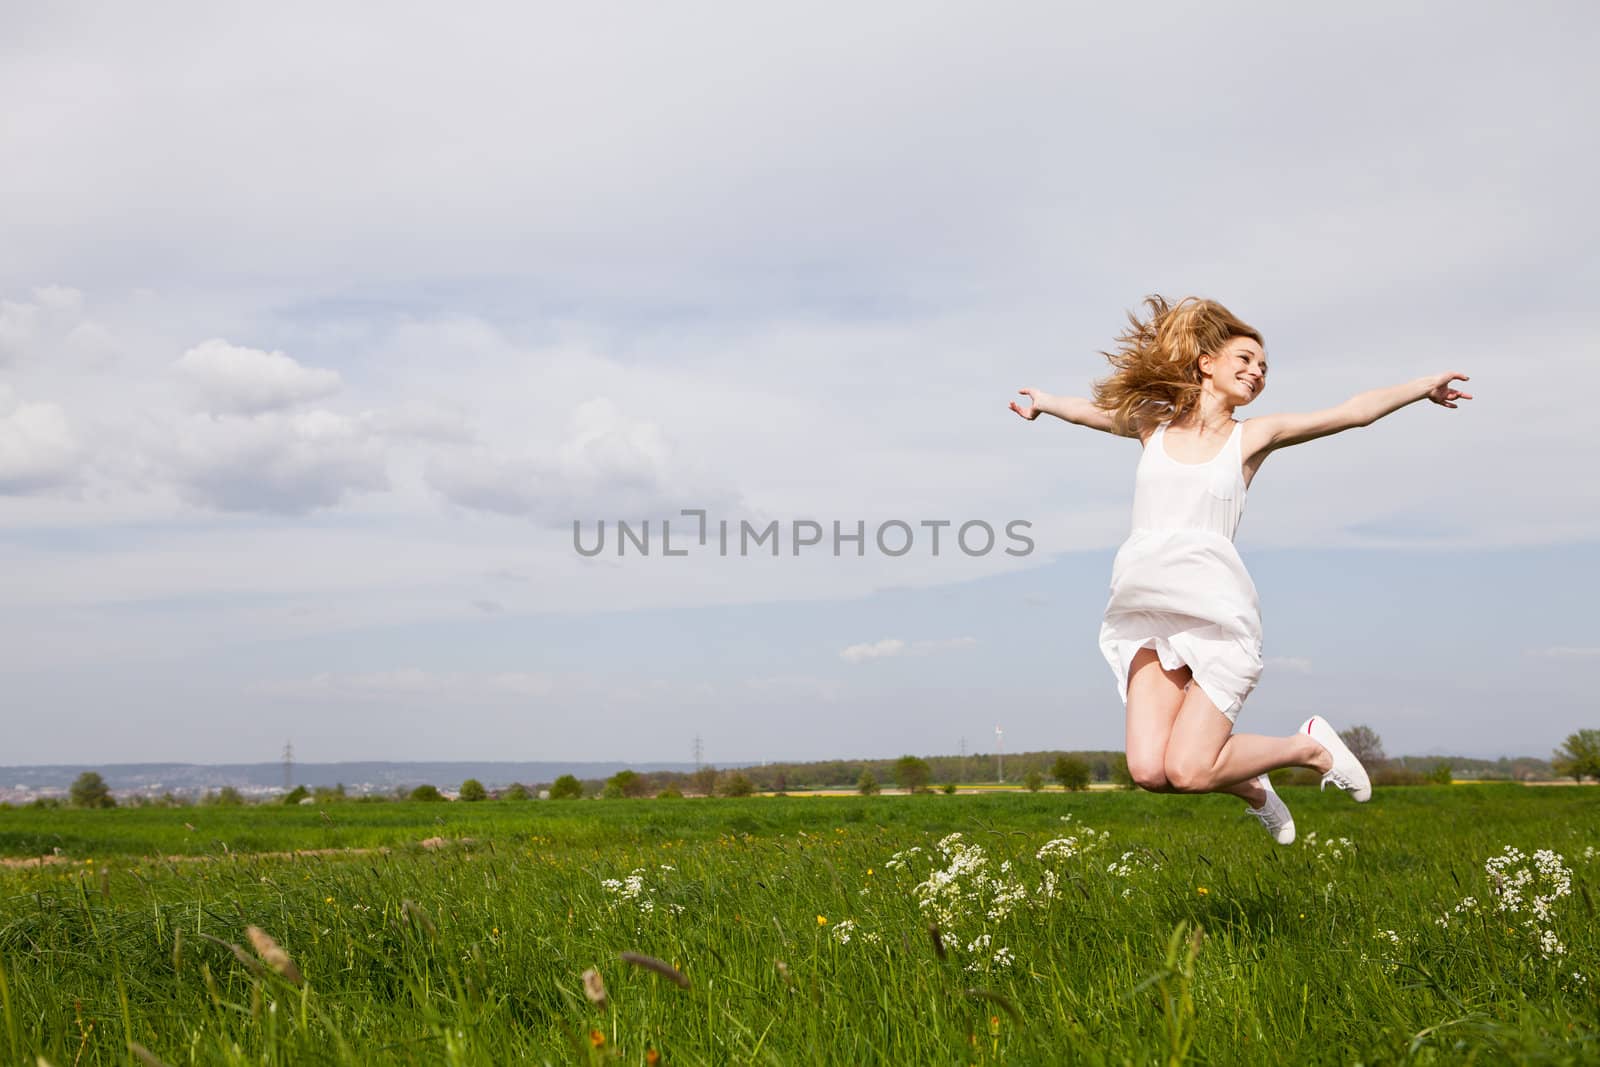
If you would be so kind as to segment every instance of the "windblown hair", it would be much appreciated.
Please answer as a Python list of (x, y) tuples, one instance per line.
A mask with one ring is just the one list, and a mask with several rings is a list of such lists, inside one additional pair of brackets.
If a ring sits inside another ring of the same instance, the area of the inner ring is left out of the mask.
[(1172, 305), (1157, 294), (1143, 300), (1151, 314), (1145, 322), (1129, 311), (1130, 328), (1118, 335), (1116, 352), (1103, 352), (1116, 371), (1093, 385), (1093, 402), (1111, 415), (1118, 432), (1140, 435), (1164, 420), (1180, 421), (1198, 406), (1202, 387), (1199, 359), (1202, 354), (1218, 352), (1232, 337), (1249, 337), (1264, 346), (1260, 333), (1213, 300), (1189, 296)]

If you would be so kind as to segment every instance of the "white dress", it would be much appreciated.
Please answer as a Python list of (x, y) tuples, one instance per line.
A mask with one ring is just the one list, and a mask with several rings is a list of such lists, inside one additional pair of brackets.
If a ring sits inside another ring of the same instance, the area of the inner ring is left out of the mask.
[(1137, 468), (1131, 533), (1119, 549), (1113, 564), (1110, 595), (1100, 633), (1100, 648), (1115, 673), (1119, 694), (1126, 705), (1129, 668), (1138, 649), (1151, 646), (1167, 671), (1187, 665), (1200, 689), (1232, 722), (1262, 674), (1262, 644), (1259, 597), (1233, 542), (1246, 498), (1240, 442), (1242, 423), (1236, 422), (1231, 436), (1217, 456), (1204, 464), (1185, 464), (1172, 459), (1164, 447), (1165, 422), (1151, 433)]

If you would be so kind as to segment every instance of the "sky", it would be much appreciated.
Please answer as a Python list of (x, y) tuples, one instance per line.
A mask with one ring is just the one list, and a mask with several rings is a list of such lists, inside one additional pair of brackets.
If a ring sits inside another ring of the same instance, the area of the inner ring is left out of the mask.
[[(945, 753), (1007, 750), (1121, 748), (1124, 710), (1096, 640), (1115, 548), (1127, 534), (1138, 442), (1007, 410), (1022, 387), (1086, 396), (1128, 314), (1148, 294), (1216, 298), (1264, 334), (1272, 380), (1242, 415), (1327, 408), (1361, 392), (1458, 370), (1475, 398), (1452, 411), (1421, 401), (1374, 424), (1272, 454), (1252, 483), (1237, 543), (1261, 593), (1266, 668), (1237, 728), (1285, 734), (1311, 713), (1377, 730), (1391, 753), (1546, 756), (1572, 730), (1600, 726), (1591, 680), (1599, 663), (1600, 488), (1588, 376), (1597, 368), (1597, 11), (1574, 2), (1485, 11), (1459, 5), (928, 5), (171, 5), (58, 4), (12, 11), (0, 47), (0, 332), (0, 763), (275, 760), (287, 740), (306, 763), (356, 759), (689, 760), (697, 736), (708, 763)], [(780, 535), (741, 554), (740, 523)], [(617, 535), (651, 529), (648, 554)]]

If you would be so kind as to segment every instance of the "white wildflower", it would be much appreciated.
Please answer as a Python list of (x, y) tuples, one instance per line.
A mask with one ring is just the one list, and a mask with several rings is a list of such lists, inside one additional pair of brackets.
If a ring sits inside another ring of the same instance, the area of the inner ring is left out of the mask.
[(1070, 858), (1078, 853), (1078, 839), (1074, 837), (1066, 837), (1049, 840), (1036, 851), (1036, 859), (1041, 861), (1064, 860)]

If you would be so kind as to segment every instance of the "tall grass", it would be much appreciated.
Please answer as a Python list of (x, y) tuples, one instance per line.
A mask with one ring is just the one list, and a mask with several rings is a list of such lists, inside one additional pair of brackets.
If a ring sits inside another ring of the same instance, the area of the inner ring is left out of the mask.
[[(1600, 943), (1592, 913), (1600, 829), (1592, 790), (1488, 786), (1393, 791), (1363, 806), (1310, 790), (1286, 790), (1303, 842), (1278, 849), (1234, 800), (1125, 794), (348, 806), (328, 810), (274, 809), (0, 813), (0, 840), (26, 855), (53, 839), (72, 862), (0, 873), (0, 1047), (9, 1063), (100, 1063), (1179, 1063), (1593, 1061), (1600, 1056)], [(1559, 851), (1572, 873), (1571, 892), (1550, 904), (1547, 928), (1563, 950), (1549, 957), (1517, 913), (1503, 912), (1484, 862), (1508, 846)], [(254, 852), (383, 846), (389, 851), (269, 857)], [(425, 850), (414, 842), (432, 836), (476, 841)]]

